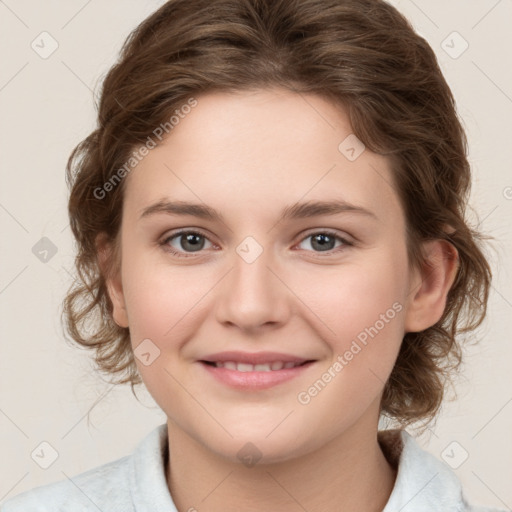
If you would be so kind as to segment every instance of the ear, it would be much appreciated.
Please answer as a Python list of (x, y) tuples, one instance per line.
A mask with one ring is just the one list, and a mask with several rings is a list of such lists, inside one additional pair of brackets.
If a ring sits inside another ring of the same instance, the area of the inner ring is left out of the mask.
[(105, 280), (109, 297), (113, 305), (113, 311), (112, 315), (114, 320), (117, 325), (124, 328), (128, 327), (128, 320), (122, 284), (121, 274), (120, 261), (116, 261), (120, 252), (114, 247), (113, 242), (109, 241), (105, 233), (101, 233), (96, 238), (96, 246), (99, 265)]
[(436, 239), (424, 243), (423, 248), (426, 255), (426, 261), (422, 268), (414, 270), (407, 311), (405, 318), (405, 332), (420, 332), (434, 325), (442, 316), (444, 312), (448, 293), (455, 279), (459, 265), (457, 249), (447, 240)]

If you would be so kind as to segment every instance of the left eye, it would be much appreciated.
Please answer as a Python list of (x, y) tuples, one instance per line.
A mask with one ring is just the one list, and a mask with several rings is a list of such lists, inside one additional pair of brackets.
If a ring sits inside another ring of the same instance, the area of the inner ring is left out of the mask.
[(336, 239), (341, 242), (337, 247), (341, 245), (348, 245), (346, 246), (353, 245), (343, 238), (338, 235), (334, 233), (328, 232), (318, 232), (309, 235), (302, 240), (301, 244), (311, 239), (310, 246), (314, 249), (318, 249), (313, 252), (326, 252), (331, 250), (335, 248)]
[[(166, 250), (179, 257), (187, 257), (187, 253), (199, 252), (204, 248), (207, 241), (212, 247), (213, 245), (206, 236), (198, 232), (192, 231), (183, 231), (172, 234), (165, 239), (160, 243)], [(340, 246), (351, 246), (353, 244), (335, 233), (327, 231), (320, 231), (311, 234), (302, 239), (299, 246), (311, 239), (310, 246), (314, 252), (328, 252)], [(336, 247), (336, 241), (340, 242)]]

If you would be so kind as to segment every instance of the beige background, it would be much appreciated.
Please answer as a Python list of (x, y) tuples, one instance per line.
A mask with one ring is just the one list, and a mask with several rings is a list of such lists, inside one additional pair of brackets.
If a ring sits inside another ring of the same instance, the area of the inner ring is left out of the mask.
[[(161, 4), (161, 0), (75, 0), (65, 1), (7, 0), (0, 2), (1, 67), (0, 72), (0, 142), (2, 151), (0, 201), (1, 256), (0, 273), (1, 356), (0, 361), (0, 502), (26, 489), (72, 476), (131, 452), (140, 438), (166, 419), (145, 390), (141, 390), (142, 406), (132, 396), (129, 387), (113, 388), (95, 374), (88, 355), (64, 342), (60, 320), (61, 302), (71, 278), (73, 247), (67, 220), (64, 169), (69, 153), (95, 126), (93, 95), (129, 32)], [(469, 137), (474, 180), (471, 217), (486, 232), (497, 238), (489, 252), (495, 275), (487, 321), (476, 335), (480, 342), (469, 349), (463, 376), (457, 384), (458, 401), (445, 404), (439, 420), (420, 439), (421, 444), (438, 457), (444, 456), (452, 465), (469, 456), (456, 470), (471, 500), (507, 509), (512, 508), (512, 426), (511, 345), (512, 292), (511, 288), (512, 148), (510, 121), (512, 113), (512, 70), (510, 54), (512, 47), (512, 2), (508, 0), (396, 0), (391, 2), (409, 18), (417, 31), (429, 41), (452, 88)], [(45, 440), (59, 455), (49, 469), (42, 469), (30, 455)], [(31, 249), (46, 236), (58, 251), (44, 264)], [(51, 49), (50, 36), (38, 36), (45, 30), (58, 44), (56, 52), (44, 59), (30, 47), (34, 39), (40, 52)], [(461, 55), (454, 58), (464, 47), (464, 40), (470, 45)]]

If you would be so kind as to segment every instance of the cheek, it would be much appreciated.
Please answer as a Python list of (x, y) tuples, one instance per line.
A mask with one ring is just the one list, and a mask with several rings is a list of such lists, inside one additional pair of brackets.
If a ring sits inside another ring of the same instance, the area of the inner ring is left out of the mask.
[(122, 278), (123, 282), (123, 289), (131, 332), (148, 337), (162, 338), (177, 321), (186, 314), (186, 310), (190, 308), (195, 297), (197, 302), (194, 281), (190, 276), (196, 272), (189, 267), (187, 273), (182, 269), (173, 269), (170, 265), (166, 265), (164, 260), (159, 253), (156, 258), (154, 251), (143, 247), (139, 247), (140, 243), (127, 236), (123, 250)]
[(323, 329), (323, 335), (330, 346), (333, 361), (340, 361), (346, 378), (350, 378), (355, 383), (364, 381), (363, 387), (372, 387), (367, 377), (378, 387), (384, 384), (395, 362), (404, 333), (404, 318), (406, 291), (406, 260), (402, 253), (397, 253), (392, 257), (376, 257), (364, 264), (341, 270), (338, 274), (322, 281), (322, 294), (317, 294), (315, 300), (318, 305), (319, 317), (330, 329)]
[(394, 263), (386, 263), (376, 257), (372, 262), (368, 261), (368, 265), (351, 265), (329, 274), (318, 273), (314, 278), (315, 287), (303, 290), (308, 302), (329, 328), (334, 339), (338, 338), (342, 344), (348, 338), (352, 338), (378, 322), (379, 331), (383, 329), (380, 320), (383, 314), (387, 332), (392, 323), (394, 328), (400, 330), (400, 322), (394, 319), (401, 319), (401, 315), (397, 315), (398, 310), (403, 309), (405, 285), (403, 267)]

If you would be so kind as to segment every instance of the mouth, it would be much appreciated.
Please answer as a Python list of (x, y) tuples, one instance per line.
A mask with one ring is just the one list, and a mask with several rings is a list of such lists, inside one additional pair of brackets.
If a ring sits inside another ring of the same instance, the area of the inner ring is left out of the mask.
[(287, 369), (299, 367), (314, 362), (314, 360), (307, 360), (302, 362), (282, 361), (275, 361), (264, 363), (255, 364), (233, 361), (213, 361), (201, 360), (200, 362), (212, 367), (219, 368), (225, 368), (229, 370), (241, 372), (266, 372), (279, 371), (283, 369)]
[(303, 359), (295, 358), (295, 361), (279, 359), (265, 361), (261, 360), (256, 363), (250, 363), (245, 361), (233, 360), (218, 360), (214, 361), (205, 359), (198, 361), (210, 380), (213, 376), (213, 381), (239, 391), (252, 392), (268, 389), (290, 381), (304, 373), (317, 362), (317, 360)]

